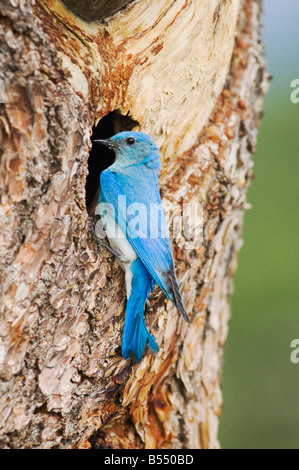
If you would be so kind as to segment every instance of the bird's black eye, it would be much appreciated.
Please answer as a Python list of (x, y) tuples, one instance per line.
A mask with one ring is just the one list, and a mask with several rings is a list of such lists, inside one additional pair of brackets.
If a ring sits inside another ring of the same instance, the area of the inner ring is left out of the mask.
[(135, 143), (135, 139), (132, 137), (130, 137), (126, 139), (127, 144), (129, 145), (133, 145)]

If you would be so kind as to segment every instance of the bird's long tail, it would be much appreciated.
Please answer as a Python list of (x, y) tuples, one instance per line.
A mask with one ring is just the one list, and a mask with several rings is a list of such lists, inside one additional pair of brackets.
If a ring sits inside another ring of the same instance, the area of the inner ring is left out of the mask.
[(144, 310), (145, 302), (149, 294), (153, 281), (149, 273), (138, 258), (131, 265), (132, 278), (131, 281), (131, 290), (127, 302), (125, 321), (122, 342), (122, 355), (126, 358), (133, 357), (136, 361), (140, 362), (142, 358), (143, 352), (148, 340), (150, 352), (154, 353), (158, 351), (159, 349), (154, 337), (150, 334), (145, 324), (144, 317)]

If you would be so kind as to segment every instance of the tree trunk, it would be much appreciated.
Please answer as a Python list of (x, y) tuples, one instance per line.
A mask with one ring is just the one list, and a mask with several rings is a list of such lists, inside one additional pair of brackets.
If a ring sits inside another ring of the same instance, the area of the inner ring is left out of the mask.
[[(217, 427), (222, 404), (220, 387), (223, 350), (228, 328), (229, 303), (246, 200), (246, 194), (252, 174), (252, 155), (262, 108), (262, 95), (267, 85), (260, 34), (260, 0), (142, 0), (113, 2), (64, 0), (7, 0), (0, 3), (1, 26), (0, 75), (4, 89), (0, 123), (1, 157), (1, 307), (0, 338), (1, 393), (0, 398), (1, 446), (11, 448), (88, 448), (93, 446), (116, 448), (218, 448)], [(186, 202), (200, 209), (199, 218), (203, 222), (202, 243), (191, 245), (184, 231), (175, 237), (173, 246), (178, 277), (186, 309), (192, 319), (191, 326), (185, 323), (158, 288), (150, 297), (146, 310), (146, 320), (161, 349), (157, 355), (146, 354), (140, 364), (122, 358), (120, 349), (125, 307), (124, 275), (116, 260), (103, 248), (97, 248), (91, 236), (87, 205), (94, 193), (100, 169), (107, 165), (106, 157), (89, 157), (92, 133), (112, 134), (127, 127), (149, 133), (161, 148), (162, 169), (160, 187), (165, 207), (176, 214)]]

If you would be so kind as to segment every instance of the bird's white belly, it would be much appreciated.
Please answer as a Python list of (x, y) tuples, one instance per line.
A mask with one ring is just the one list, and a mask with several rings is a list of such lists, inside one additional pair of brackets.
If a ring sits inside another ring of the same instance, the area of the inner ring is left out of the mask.
[(128, 262), (133, 262), (137, 257), (136, 253), (129, 242), (126, 238), (124, 233), (120, 227), (117, 223), (112, 215), (108, 214), (105, 217), (105, 222), (104, 229), (112, 247), (126, 258)]
[(133, 275), (131, 269), (131, 264), (137, 259), (137, 255), (135, 251), (129, 242), (126, 238), (124, 233), (111, 214), (107, 213), (104, 220), (104, 229), (107, 236), (110, 242), (111, 247), (117, 251), (121, 255), (126, 259), (125, 263), (118, 260), (119, 263), (125, 272), (125, 277), (127, 294), (127, 298), (129, 298), (131, 291), (131, 283)]

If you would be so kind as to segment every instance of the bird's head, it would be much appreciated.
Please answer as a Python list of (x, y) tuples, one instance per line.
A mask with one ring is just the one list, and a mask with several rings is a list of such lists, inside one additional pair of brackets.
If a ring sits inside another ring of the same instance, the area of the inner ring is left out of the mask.
[(160, 163), (159, 150), (153, 138), (146, 134), (141, 132), (127, 131), (116, 134), (108, 139), (99, 139), (92, 141), (106, 146), (115, 152), (115, 162), (112, 167), (122, 169), (127, 167), (144, 165), (152, 169), (160, 170)]

